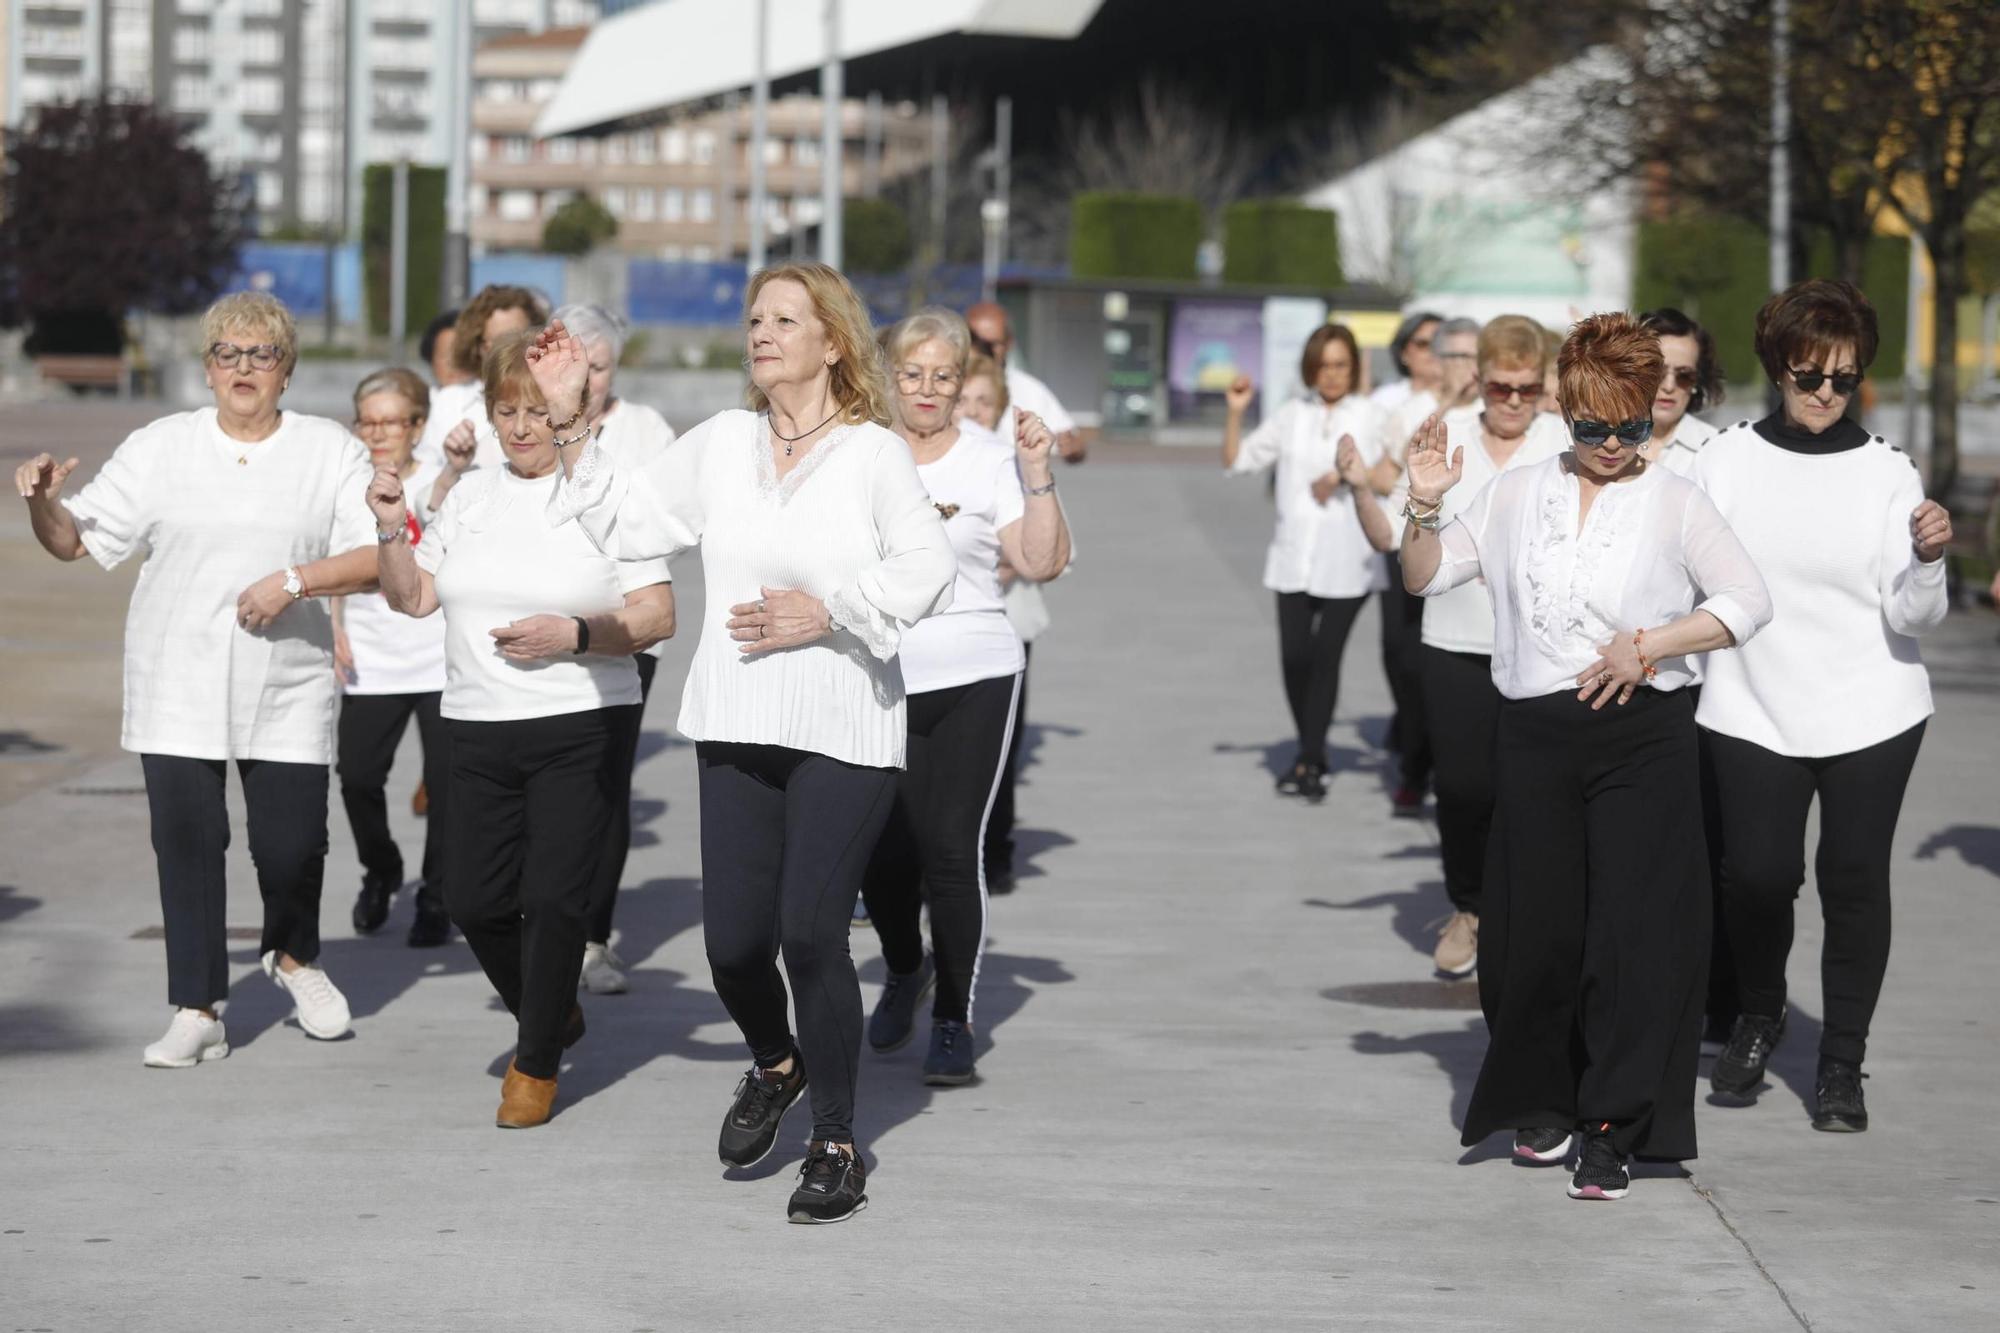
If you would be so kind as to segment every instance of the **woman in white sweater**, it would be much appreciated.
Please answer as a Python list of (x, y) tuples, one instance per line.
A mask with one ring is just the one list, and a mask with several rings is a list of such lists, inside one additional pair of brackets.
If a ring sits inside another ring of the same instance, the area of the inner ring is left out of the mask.
[(294, 1000), (301, 1028), (312, 1038), (333, 1039), (350, 1030), (348, 1003), (317, 963), (335, 703), (331, 621), (322, 597), (363, 591), (375, 582), (364, 495), (370, 463), (361, 444), (340, 423), (279, 409), (297, 353), (295, 325), (283, 303), (261, 293), (222, 297), (202, 318), (203, 363), (215, 406), (162, 418), (132, 434), (78, 495), (63, 497), (63, 484), (78, 463), (40, 455), (17, 469), (16, 482), (41, 546), (62, 561), (90, 556), (109, 569), (136, 555), (145, 562), (126, 621), (122, 745), (142, 757), (166, 932), (170, 1026), (143, 1054), (148, 1066), (182, 1068), (228, 1055), (220, 1007), (229, 992), (224, 859), (230, 836), (225, 794), (228, 763), (236, 761), (265, 916), (260, 947), (264, 969)]
[(1944, 552), (1952, 536), (1949, 514), (1925, 495), (1914, 461), (1847, 417), (1849, 403), (1877, 349), (1877, 317), (1858, 289), (1843, 281), (1809, 280), (1771, 298), (1757, 317), (1756, 344), (1761, 364), (1783, 395), (1779, 412), (1723, 430), (1703, 448), (1691, 474), (1738, 531), (1771, 582), (1779, 620), (1748, 651), (1710, 659), (1698, 719), (1710, 737), (1720, 798), (1724, 914), (1737, 974), (1740, 1015), (1712, 1074), (1713, 1089), (1724, 1102), (1752, 1101), (1786, 1022), (1786, 964), (1793, 936), (1794, 901), (1804, 881), (1807, 812), (1817, 797), (1821, 832), (1814, 865), (1825, 930), (1821, 961), (1823, 1017), (1812, 1124), (1819, 1130), (1856, 1132), (1869, 1124), (1860, 1078), (1869, 1028), (1886, 969), (1890, 934), (1890, 858), (1895, 826), (1933, 701), (1916, 640), (1947, 613)]
[(1494, 608), (1493, 682), (1503, 697), (1497, 732), (1498, 796), (1479, 950), (1480, 996), (1491, 1039), (1462, 1127), (1465, 1145), (1512, 1128), (1520, 1159), (1560, 1162), (1581, 1133), (1570, 1197), (1615, 1200), (1627, 1191), (1631, 1155), (1674, 1161), (1695, 1156), (1693, 1095), (1710, 906), (1686, 655), (1745, 643), (1771, 616), (1771, 603), (1754, 564), (1705, 495), (1689, 482), (1639, 458), (1663, 364), (1657, 338), (1625, 314), (1585, 318), (1560, 349), (1559, 390), (1573, 447), (1561, 457), (1502, 474), (1440, 531), (1440, 505), (1464, 469), (1436, 424), (1410, 452), (1410, 524), (1402, 547), (1407, 584), (1431, 597), (1484, 577)]
[[(573, 464), (557, 519), (575, 518), (607, 550), (628, 558), (664, 557), (700, 544), (707, 590), (705, 621), (684, 694), (678, 729), (696, 743), (701, 793), (704, 935), (716, 988), (754, 1056), (721, 1129), (718, 1154), (728, 1167), (751, 1167), (773, 1149), (782, 1116), (810, 1084), (814, 1126), (807, 1160), (787, 1211), (794, 1222), (838, 1222), (866, 1205), (864, 1168), (853, 1144), (853, 1099), (862, 1035), (861, 1001), (847, 936), (869, 854), (888, 817), (908, 745), (904, 686), (896, 652), (908, 628), (949, 605), (957, 562), (905, 442), (884, 427), (887, 389), (863, 302), (841, 275), (822, 264), (787, 264), (754, 275), (745, 298), (751, 411), (727, 411), (696, 427), (647, 467), (625, 470), (594, 446)], [(559, 327), (544, 338), (545, 357), (582, 359)], [(786, 977), (797, 1012), (797, 1039), (787, 1014)]]

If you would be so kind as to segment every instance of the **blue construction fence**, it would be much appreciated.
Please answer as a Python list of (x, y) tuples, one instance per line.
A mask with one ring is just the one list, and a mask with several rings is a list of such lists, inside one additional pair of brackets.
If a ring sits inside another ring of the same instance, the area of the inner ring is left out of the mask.
[[(359, 245), (345, 244), (332, 247), (330, 290), (327, 246), (306, 243), (251, 242), (242, 248), (231, 288), (266, 291), (284, 301), (299, 320), (324, 319), (330, 294), (337, 323), (360, 323), (363, 304)], [(633, 258), (626, 261), (626, 315), (635, 325), (727, 326), (740, 320), (747, 275), (742, 263), (688, 262)], [(570, 262), (558, 256), (503, 251), (474, 257), (471, 274), (473, 289), (496, 283), (526, 286), (559, 305), (570, 297)], [(960, 310), (981, 297), (982, 273), (978, 265), (954, 264), (931, 271), (926, 300)], [(853, 279), (878, 322), (889, 322), (906, 313), (911, 285), (910, 275), (858, 275)], [(1056, 276), (1057, 271), (1009, 267), (1004, 276)]]

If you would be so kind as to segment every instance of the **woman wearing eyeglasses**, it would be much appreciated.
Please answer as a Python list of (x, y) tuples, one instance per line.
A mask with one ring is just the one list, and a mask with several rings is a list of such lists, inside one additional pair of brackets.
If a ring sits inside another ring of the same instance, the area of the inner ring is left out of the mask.
[(1241, 426), (1256, 389), (1242, 376), (1226, 391), (1227, 413), (1222, 451), (1223, 467), (1235, 476), (1275, 469), (1277, 522), (1265, 563), (1264, 586), (1276, 595), (1282, 678), (1298, 741), (1294, 761), (1278, 780), (1278, 792), (1317, 802), (1325, 798), (1326, 734), (1337, 704), (1342, 658), (1352, 626), (1368, 596), (1386, 585), (1382, 563), (1362, 525), (1356, 503), (1375, 504), (1372, 494), (1357, 495), (1344, 481), (1336, 461), (1341, 441), (1352, 438), (1371, 472), (1381, 460), (1382, 409), (1355, 391), (1360, 353), (1352, 332), (1344, 325), (1326, 324), (1309, 335), (1300, 358), (1300, 375), (1308, 394), (1292, 398), (1245, 437)]
[[(1501, 697), (1493, 682), (1494, 620), (1489, 591), (1476, 580), (1425, 600), (1422, 617), (1420, 665), (1426, 719), (1434, 762), (1434, 784), (1445, 887), (1450, 907), (1433, 954), (1434, 967), (1444, 976), (1463, 977), (1476, 968), (1488, 839), (1495, 796), (1495, 738)], [(1440, 424), (1450, 448), (1463, 454), (1463, 478), (1444, 496), (1440, 522), (1451, 523), (1496, 476), (1553, 458), (1568, 446), (1560, 419), (1537, 411), (1545, 377), (1543, 329), (1525, 316), (1503, 315), (1484, 326), (1476, 341), (1477, 401), (1444, 413)]]
[(1659, 337), (1665, 362), (1665, 373), (1653, 403), (1654, 436), (1643, 449), (1643, 456), (1683, 476), (1688, 475), (1701, 448), (1716, 434), (1716, 429), (1694, 414), (1718, 406), (1723, 400), (1724, 380), (1711, 333), (1676, 308), (1664, 307), (1640, 315), (1640, 322)]
[(19, 467), (15, 479), (40, 544), (60, 561), (92, 557), (108, 569), (136, 555), (144, 561), (126, 621), (122, 745), (142, 758), (160, 886), (173, 1017), (165, 1034), (143, 1052), (147, 1066), (181, 1069), (228, 1055), (220, 1007), (229, 992), (224, 859), (230, 836), (225, 790), (227, 764), (234, 759), (244, 791), (250, 847), (264, 908), (260, 951), (265, 972), (293, 998), (300, 1027), (311, 1037), (333, 1040), (350, 1029), (348, 1003), (317, 963), (336, 694), (331, 617), (319, 598), (368, 590), (374, 583), (373, 525), (364, 498), (371, 470), (364, 447), (339, 423), (279, 409), (298, 351), (293, 318), (281, 302), (265, 294), (237, 292), (216, 302), (201, 319), (203, 363), (215, 406), (165, 417), (128, 436), (90, 483), (72, 497), (61, 493), (77, 462), (41, 454)]
[(1580, 1134), (1571, 1198), (1617, 1199), (1628, 1190), (1630, 1156), (1679, 1161), (1695, 1155), (1693, 1091), (1710, 909), (1686, 655), (1744, 644), (1771, 616), (1771, 599), (1751, 558), (1701, 489), (1640, 457), (1664, 366), (1657, 338), (1624, 313), (1583, 319), (1562, 346), (1557, 370), (1571, 448), (1558, 457), (1500, 475), (1448, 523), (1441, 522), (1443, 499), (1464, 482), (1464, 456), (1435, 422), (1412, 447), (1404, 568), (1409, 587), (1431, 597), (1484, 578), (1494, 606), (1493, 684), (1503, 697), (1497, 731), (1497, 801), (1479, 947), (1481, 1001), (1491, 1038), (1462, 1130), (1467, 1147), (1496, 1131), (1515, 1130), (1517, 1157), (1537, 1164), (1563, 1161)]
[(1748, 651), (1710, 659), (1697, 720), (1709, 734), (1720, 800), (1724, 914), (1737, 972), (1740, 1016), (1712, 1072), (1713, 1089), (1725, 1103), (1753, 1101), (1786, 1020), (1786, 964), (1793, 937), (1794, 901), (1803, 883), (1807, 812), (1817, 797), (1820, 819), (1815, 878), (1825, 924), (1821, 966), (1823, 1016), (1812, 1123), (1817, 1130), (1855, 1132), (1868, 1128), (1860, 1071), (1889, 953), (1891, 845), (1904, 793), (1933, 704), (1916, 641), (1947, 613), (1944, 552), (1953, 535), (1949, 514), (1925, 495), (1915, 461), (1850, 419), (1847, 408), (1878, 346), (1877, 315), (1850, 283), (1814, 279), (1772, 297), (1756, 317), (1759, 362), (1783, 395), (1778, 412), (1722, 430), (1701, 452), (1690, 477), (1711, 495), (1770, 579), (1780, 618)]

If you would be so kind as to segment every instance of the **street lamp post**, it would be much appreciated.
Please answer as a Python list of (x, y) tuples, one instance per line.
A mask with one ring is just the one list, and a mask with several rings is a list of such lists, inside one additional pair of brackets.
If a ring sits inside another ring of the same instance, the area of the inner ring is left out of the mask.
[(842, 227), (843, 69), (840, 52), (840, 0), (824, 0), (825, 54), (821, 80), (823, 120), (820, 256), (822, 262), (837, 269), (842, 263), (843, 241)]
[[(767, 261), (767, 175), (765, 158), (769, 131), (769, 86), (768, 53), (769, 0), (756, 0), (755, 75), (753, 83), (750, 158), (748, 269), (753, 274), (763, 268)], [(734, 153), (734, 121), (732, 117), (724, 151)]]

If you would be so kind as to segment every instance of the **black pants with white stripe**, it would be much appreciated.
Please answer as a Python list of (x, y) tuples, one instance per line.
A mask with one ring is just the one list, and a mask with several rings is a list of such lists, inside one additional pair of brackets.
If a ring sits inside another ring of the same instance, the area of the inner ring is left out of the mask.
[(986, 930), (987, 895), (982, 854), (984, 830), (1000, 777), (1021, 680), (1018, 674), (908, 696), (909, 748), (893, 811), (868, 868), (864, 896), (890, 971), (907, 974), (920, 966), (924, 949), (918, 916), (927, 896), (937, 973), (933, 1019), (970, 1022)]

